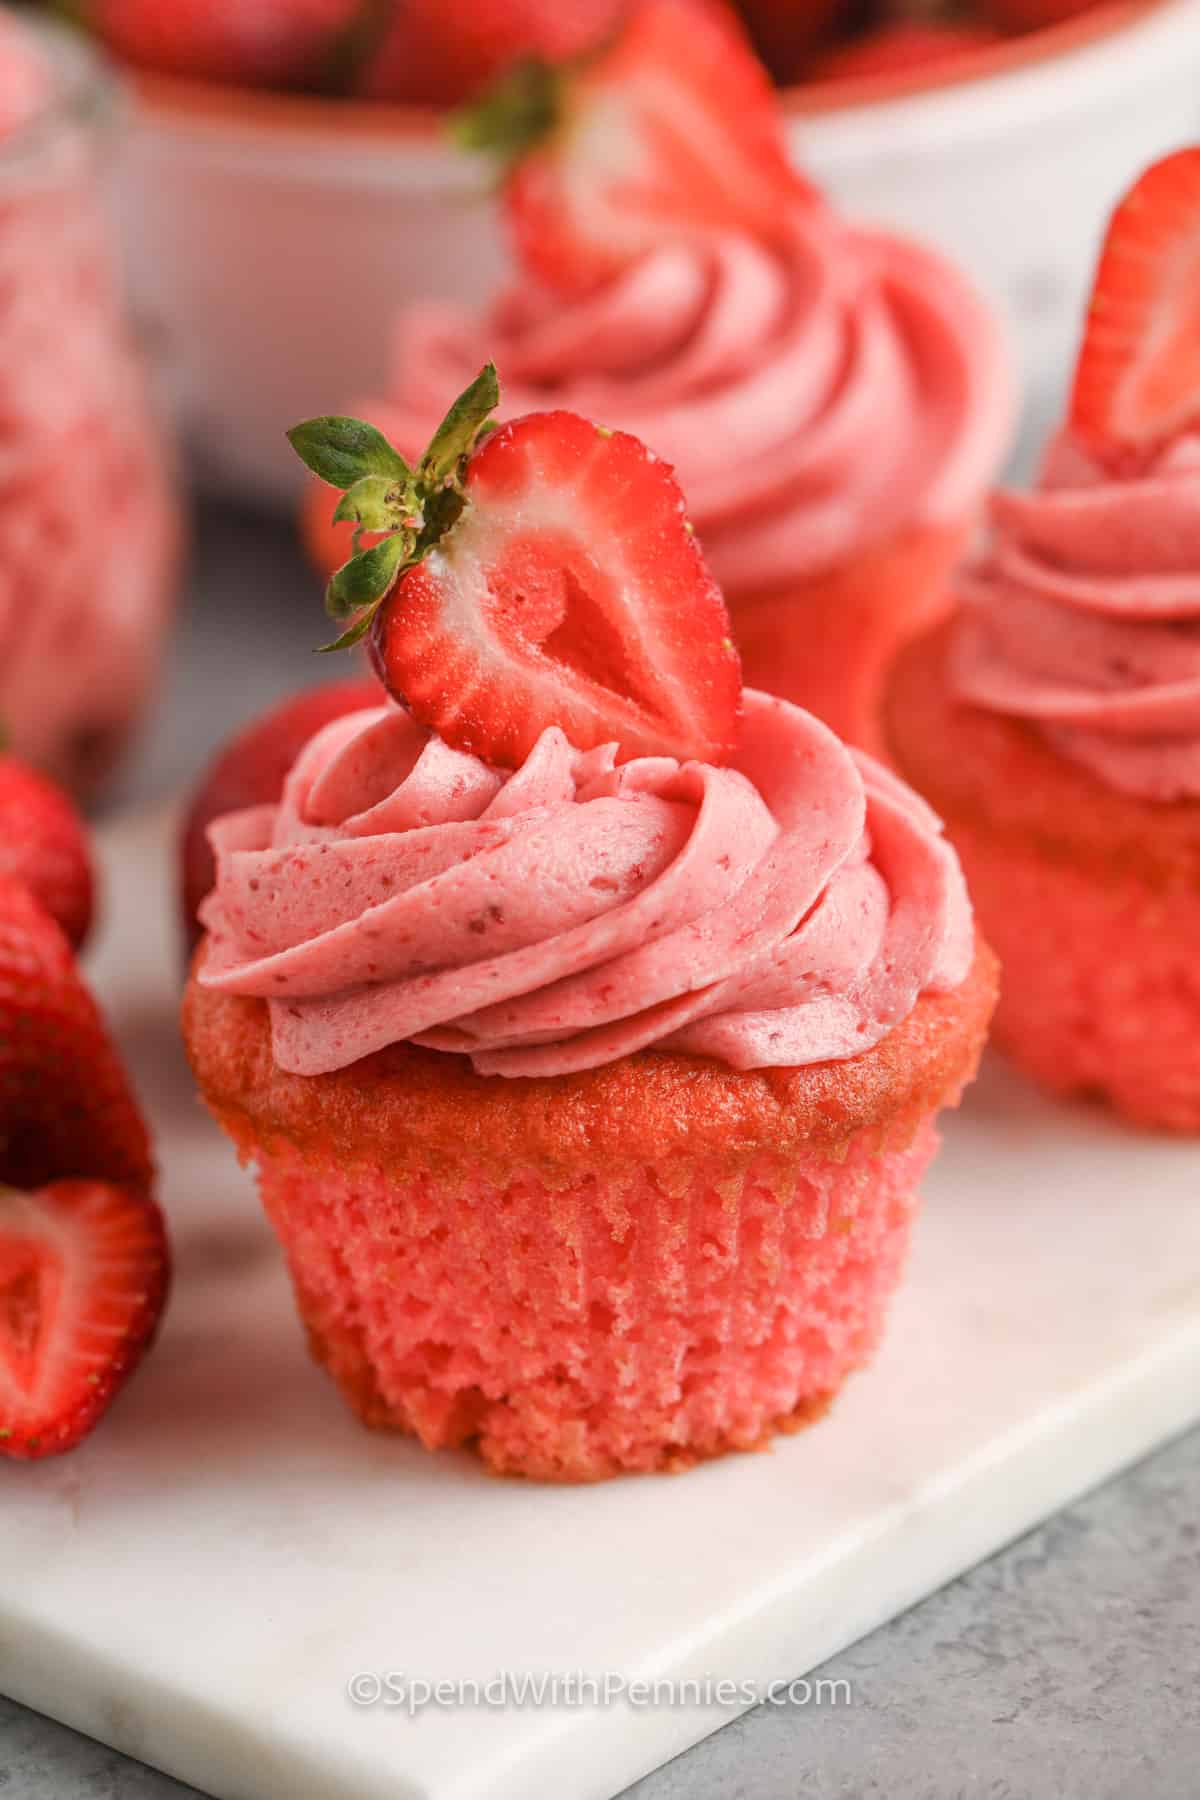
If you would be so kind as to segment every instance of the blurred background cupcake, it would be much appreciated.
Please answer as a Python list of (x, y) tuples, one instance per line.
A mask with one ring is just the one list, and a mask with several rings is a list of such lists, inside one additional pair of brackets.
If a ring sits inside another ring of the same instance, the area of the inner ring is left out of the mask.
[[(446, 139), (445, 108), (471, 98), (518, 53), (570, 54), (612, 29), (615, 6), (418, 4), (416, 0), (301, 0), (216, 7), (197, 0), (139, 6), (159, 31), (129, 29), (140, 0), (82, 0), (84, 19), (135, 67), (138, 124), (121, 188), (137, 302), (163, 347), (180, 416), (211, 483), (226, 491), (283, 498), (296, 494), (296, 472), (279, 437), (279, 420), (326, 410), (385, 386), (389, 332), (399, 306), (427, 297), (477, 303), (507, 270), (487, 176)], [(1187, 138), (1197, 126), (1200, 0), (972, 0), (954, 27), (914, 25), (915, 5), (746, 1), (740, 9), (779, 84), (792, 155), (845, 215), (917, 239), (950, 256), (1013, 325), (1025, 383), (1050, 388), (1062, 377), (1103, 218), (1135, 169)], [(267, 57), (261, 46), (298, 19), (300, 46)]]
[[(996, 316), (953, 266), (915, 244), (843, 222), (806, 180), (790, 172), (780, 111), (742, 33), (708, 0), (644, 0), (634, 21), (582, 69), (520, 75), (461, 118), (460, 133), (502, 159), (503, 211), (517, 275), (485, 308), (430, 301), (400, 313), (388, 396), (360, 409), (411, 455), (432, 434), (446, 389), (461, 389), (486, 357), (497, 361), (508, 415), (561, 405), (635, 432), (675, 467), (688, 498), (692, 521), (729, 605), (747, 681), (812, 710), (850, 741), (872, 745), (881, 675), (898, 646), (943, 610), (950, 572), (970, 541), (983, 497), (1007, 450), (1015, 407), (1009, 361)], [(330, 531), (328, 491), (316, 491), (308, 508), (309, 539), (326, 576), (349, 555), (349, 525)], [(687, 137), (671, 140), (674, 118), (689, 117)]]
[(1141, 1125), (1200, 1131), (1200, 621), (1200, 148), (1168, 156), (1144, 174), (1115, 213), (1099, 269), (1066, 421), (1050, 442), (1032, 493), (1002, 492), (994, 498), (992, 544), (958, 579), (959, 610), (950, 625), (911, 647), (895, 665), (887, 709), (888, 743), (898, 767), (936, 806), (959, 850), (984, 927), (1000, 953), (1004, 973), (996, 1036), (1014, 1058), (1055, 1093), (1101, 1095)]
[[(109, 173), (137, 334), (169, 403), (191, 474), (216, 502), (206, 513), (193, 582), (203, 593), (169, 669), (173, 718), (162, 716), (133, 786), (163, 792), (194, 772), (193, 736), (202, 753), (260, 706), (318, 675), (290, 613), (289, 588), (304, 580), (299, 558), (283, 550), (301, 480), (280, 423), (396, 388), (395, 320), (416, 302), (505, 309), (513, 278), (489, 173), (450, 141), (448, 115), (529, 54), (570, 59), (609, 42), (640, 0), (594, 0), (569, 10), (544, 0), (498, 5), (391, 0), (74, 0), (72, 16), (125, 82), (126, 108), (88, 114), (89, 154)], [(1189, 137), (1199, 126), (1200, 0), (965, 0), (952, 21), (914, 0), (728, 0), (778, 88), (789, 156), (839, 216), (863, 225), (852, 256), (831, 238), (821, 251), (842, 273), (869, 242), (921, 241), (947, 257), (1009, 326), (1035, 444), (1060, 388), (1103, 218), (1134, 169)], [(125, 621), (142, 618), (131, 642), (114, 629), (94, 652), (74, 648), (68, 668), (88, 670), (86, 696), (61, 672), (48, 700), (24, 677), (0, 710), (42, 759), (94, 789), (150, 687), (162, 631), (171, 585), (161, 458), (128, 448), (154, 434), (141, 401), (124, 399), (105, 410), (133, 471), (95, 500), (124, 549)], [(49, 532), (29, 503), (10, 511), (8, 548), (0, 547), (0, 595), (27, 592), (30, 548)], [(909, 543), (914, 586), (931, 558), (940, 570), (967, 530)], [(829, 599), (848, 634), (855, 594), (872, 589), (873, 561), (855, 556), (859, 588)], [(54, 750), (77, 709), (103, 697), (100, 719), (82, 719), (74, 753)], [(529, 388), (553, 386), (552, 364), (530, 341)], [(753, 559), (724, 558), (711, 521), (712, 552), (733, 584)], [(93, 587), (107, 588), (101, 535), (89, 550)], [(63, 8), (30, 1), (5, 15), (34, 21)], [(76, 492), (59, 547), (75, 542), (83, 512)], [(63, 490), (42, 481), (36, 505), (48, 514)], [(235, 668), (224, 651), (232, 629), (243, 647)], [(83, 68), (81, 49), (54, 53)], [(14, 268), (28, 252), (12, 235)], [(757, 675), (751, 627), (742, 631)], [(533, 327), (508, 318), (514, 338)]]
[(179, 528), (167, 449), (125, 317), (118, 253), (104, 201), (111, 154), (122, 123), (120, 104), (105, 73), (81, 43), (0, 14), (0, 720), (12, 748), (83, 795), (93, 794), (112, 771), (153, 695), (176, 582)]

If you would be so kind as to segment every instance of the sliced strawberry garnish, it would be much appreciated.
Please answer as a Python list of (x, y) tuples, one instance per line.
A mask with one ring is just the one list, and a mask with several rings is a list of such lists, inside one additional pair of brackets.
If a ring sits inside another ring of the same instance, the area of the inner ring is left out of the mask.
[(156, 1204), (143, 1191), (96, 1180), (62, 1180), (32, 1193), (0, 1188), (0, 1454), (19, 1459), (43, 1458), (71, 1449), (92, 1429), (143, 1356), (161, 1317), (167, 1289), (168, 1261), (164, 1222)]
[(1200, 424), (1200, 147), (1173, 154), (1151, 167), (1114, 211), (1098, 269), (1070, 407), (1074, 431), (1101, 453), (1144, 455)]
[(813, 194), (789, 166), (775, 92), (732, 13), (712, 0), (642, 0), (615, 41), (581, 64), (563, 68), (530, 62), (463, 121), (459, 136), (468, 147), (488, 151), (506, 163), (505, 210), (520, 261), (542, 280), (568, 293), (587, 292), (665, 242), (714, 230), (741, 231), (773, 240), (798, 194)]
[(446, 742), (501, 766), (518, 766), (547, 727), (558, 725), (579, 749), (616, 741), (624, 758), (650, 753), (722, 761), (736, 745), (741, 673), (725, 606), (688, 524), (684, 498), (670, 468), (630, 434), (607, 430), (566, 411), (529, 415), (484, 435), (500, 391), (490, 365), (453, 407), (415, 473), (373, 428), (345, 419), (314, 420), (292, 433), (293, 443), (322, 479), (348, 487), (337, 513), (385, 537), (344, 565), (330, 583), (327, 602), (335, 616), (353, 621), (337, 645), (353, 643), (371, 627), (375, 665), (389, 691)]

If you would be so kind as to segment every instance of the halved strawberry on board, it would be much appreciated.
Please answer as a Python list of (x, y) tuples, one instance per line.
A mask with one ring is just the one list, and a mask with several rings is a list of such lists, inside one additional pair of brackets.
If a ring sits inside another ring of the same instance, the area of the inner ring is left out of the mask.
[(30, 1193), (0, 1186), (0, 1455), (19, 1460), (41, 1459), (71, 1449), (90, 1432), (143, 1356), (161, 1317), (168, 1279), (168, 1255), (163, 1218), (150, 1196), (136, 1188), (83, 1178), (60, 1181)]
[(165, 1228), (152, 1194), (154, 1172), (146, 1128), (111, 1039), (76, 967), (68, 941), (25, 884), (0, 876), (0, 1455), (21, 1458), (51, 1455), (72, 1447), (95, 1424), (148, 1346), (165, 1302), (168, 1264)]
[(374, 427), (346, 418), (313, 419), (290, 433), (294, 448), (322, 479), (346, 490), (336, 512), (362, 533), (386, 533), (336, 572), (327, 591), (327, 609), (350, 626), (331, 648), (345, 647), (370, 633), (374, 666), (391, 694), (450, 744), (500, 766), (518, 767), (547, 727), (558, 725), (579, 750), (615, 741), (623, 758), (656, 754), (718, 762), (729, 757), (737, 741), (742, 677), (724, 602), (699, 550), (674, 473), (637, 439), (563, 411), (531, 414), (492, 429), (489, 417), (500, 399), (495, 369), (489, 364), (450, 410), (420, 464), (412, 470)]
[(1143, 459), (1184, 433), (1200, 427), (1200, 147), (1190, 147), (1153, 164), (1121, 202), (1112, 217), (1098, 267), (1071, 402), (1072, 429), (1105, 460)]
[(773, 241), (798, 197), (812, 202), (815, 192), (790, 166), (776, 94), (733, 13), (717, 0), (641, 0), (616, 38), (595, 54), (562, 66), (528, 60), (478, 106), (462, 116), (456, 133), (464, 147), (491, 153), (505, 169), (503, 200), (511, 236), (523, 267), (565, 293), (587, 293), (665, 242), (714, 230), (740, 231)]

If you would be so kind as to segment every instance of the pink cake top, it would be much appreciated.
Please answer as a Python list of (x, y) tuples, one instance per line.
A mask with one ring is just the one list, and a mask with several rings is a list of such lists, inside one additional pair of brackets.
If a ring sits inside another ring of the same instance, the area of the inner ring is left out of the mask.
[(280, 804), (225, 816), (211, 828), (218, 882), (201, 915), (211, 937), (201, 984), (270, 1002), (276, 1062), (286, 1071), (318, 1075), (399, 1041), (468, 1054), (480, 1073), (546, 1076), (595, 1067), (647, 1046), (711, 1055), (738, 1069), (821, 1062), (867, 1051), (908, 1014), (922, 991), (952, 989), (966, 976), (973, 951), (973, 919), (960, 870), (933, 814), (905, 785), (796, 707), (748, 691), (741, 751), (731, 768), (647, 757), (615, 767), (612, 747), (580, 754), (552, 727), (517, 772), (502, 772), (451, 748), (392, 706), (349, 715), (313, 737), (291, 772)]
[(1119, 791), (1163, 802), (1200, 795), (1200, 436), (1181, 439), (1136, 473), (1113, 475), (1064, 434), (1051, 446), (1039, 484), (1032, 494), (1001, 493), (993, 501), (994, 541), (986, 557), (964, 578), (962, 610), (954, 642), (951, 674), (958, 694), (975, 704), (1037, 723), (1054, 746)]
[(498, 364), (508, 417), (557, 405), (634, 433), (675, 466), (716, 579), (734, 591), (778, 583), (828, 567), (906, 524), (957, 522), (991, 480), (1008, 436), (1011, 406), (1008, 362), (990, 313), (953, 268), (913, 245), (848, 229), (823, 207), (798, 210), (783, 252), (737, 237), (711, 237), (660, 251), (585, 300), (567, 301), (524, 278), (482, 316), (442, 304), (411, 308), (401, 317), (390, 408), (365, 410), (403, 449), (419, 451), (442, 413), (445, 393), (459, 391), (487, 355)]

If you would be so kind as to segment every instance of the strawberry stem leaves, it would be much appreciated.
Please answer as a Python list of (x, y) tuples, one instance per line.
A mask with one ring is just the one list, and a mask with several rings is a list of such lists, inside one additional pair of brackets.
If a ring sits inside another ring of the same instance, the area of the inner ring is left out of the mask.
[(372, 547), (352, 558), (335, 573), (327, 588), (326, 609), (334, 619), (346, 619), (380, 600), (393, 585), (401, 565), (412, 554), (413, 534), (400, 531), (390, 534)]
[(490, 155), (503, 170), (509, 168), (555, 131), (563, 116), (567, 71), (535, 57), (519, 61), (483, 98), (453, 114), (448, 125), (451, 141), (465, 151)]
[(343, 416), (320, 416), (297, 425), (287, 435), (296, 452), (311, 470), (331, 486), (345, 490), (367, 475), (378, 474), (402, 483), (412, 477), (407, 463), (377, 428), (364, 421)]
[(420, 464), (419, 480), (427, 489), (432, 490), (453, 478), (461, 462), (473, 448), (480, 431), (499, 403), (500, 395), (498, 378), (494, 364), (488, 363), (462, 394), (453, 403), (434, 436)]
[[(500, 390), (495, 365), (489, 363), (451, 406), (415, 471), (375, 427), (354, 418), (328, 415), (305, 421), (287, 433), (293, 448), (310, 469), (331, 486), (344, 490), (332, 516), (336, 522), (353, 522), (353, 555), (334, 575), (326, 588), (325, 609), (333, 619), (353, 621), (336, 641), (321, 648), (327, 651), (345, 649), (365, 636), (379, 607), (404, 572), (421, 561), (455, 525), (466, 504), (464, 482), (469, 456), (482, 436), (496, 427), (490, 416), (500, 402)], [(384, 535), (367, 549), (362, 548), (363, 533)]]

